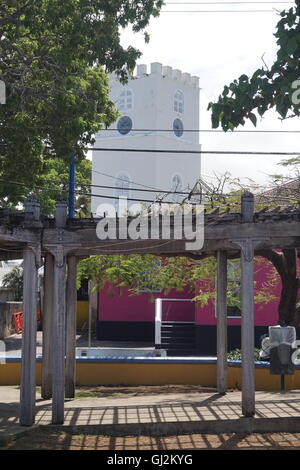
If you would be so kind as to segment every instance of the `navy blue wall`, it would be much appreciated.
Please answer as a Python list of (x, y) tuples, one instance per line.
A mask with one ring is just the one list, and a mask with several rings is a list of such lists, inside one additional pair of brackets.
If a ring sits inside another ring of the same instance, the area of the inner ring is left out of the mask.
[[(137, 341), (154, 343), (154, 339), (155, 329), (154, 322), (133, 322), (97, 321), (97, 340), (114, 341)], [(212, 325), (196, 325), (196, 337), (197, 353), (203, 356), (216, 356), (216, 326)], [(228, 351), (241, 348), (241, 326), (228, 326)], [(260, 340), (261, 336), (268, 333), (268, 326), (255, 326), (255, 347), (260, 348), (261, 344)], [(297, 328), (297, 338), (300, 338), (300, 328)]]

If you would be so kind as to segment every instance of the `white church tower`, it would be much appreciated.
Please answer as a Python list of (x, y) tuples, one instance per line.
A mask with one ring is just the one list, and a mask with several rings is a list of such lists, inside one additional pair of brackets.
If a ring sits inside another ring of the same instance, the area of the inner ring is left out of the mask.
[[(113, 74), (110, 78), (111, 97), (121, 114), (116, 123), (106, 130), (101, 131), (96, 137), (95, 148), (110, 149), (120, 149), (120, 151), (100, 150), (93, 150), (92, 182), (93, 186), (92, 211), (96, 215), (98, 205), (104, 203), (115, 203), (118, 196), (127, 196), (129, 205), (142, 200), (154, 202), (161, 199), (167, 201), (182, 201), (188, 194), (178, 194), (189, 192), (200, 177), (201, 165), (200, 154), (184, 154), (179, 151), (199, 151), (199, 78), (158, 63), (152, 63), (149, 72), (146, 65), (138, 65), (136, 76), (132, 76), (126, 85), (122, 85)], [(175, 150), (176, 153), (156, 153), (155, 150)], [(125, 149), (136, 150), (148, 150), (149, 152), (124, 151)], [(105, 198), (100, 196), (110, 196)]]

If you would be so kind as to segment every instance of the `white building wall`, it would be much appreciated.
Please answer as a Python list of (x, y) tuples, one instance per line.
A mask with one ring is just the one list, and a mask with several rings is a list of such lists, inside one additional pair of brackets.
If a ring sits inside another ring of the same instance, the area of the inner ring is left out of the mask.
[[(178, 150), (200, 150), (198, 132), (184, 132), (180, 138), (173, 133), (173, 122), (177, 117), (182, 121), (185, 130), (199, 130), (199, 79), (172, 69), (171, 67), (164, 67), (158, 63), (153, 63), (148, 73), (145, 65), (138, 66), (136, 75), (130, 79), (127, 85), (123, 86), (112, 75), (111, 80), (111, 98), (118, 108), (120, 103), (119, 98), (122, 91), (131, 90), (133, 94), (132, 109), (122, 111), (122, 115), (130, 117), (132, 121), (132, 130), (126, 135), (121, 135), (117, 129), (118, 121), (107, 130), (101, 131), (96, 137), (95, 147), (121, 149)], [(173, 175), (180, 175), (182, 179), (182, 190), (187, 190), (192, 187), (200, 176), (201, 168), (200, 155), (184, 154), (158, 153), (95, 151), (93, 153), (93, 185), (115, 186), (115, 177), (122, 172), (131, 176), (131, 189), (147, 187), (158, 189), (150, 193), (130, 190), (129, 197), (139, 199), (156, 200), (157, 196), (162, 194), (161, 190), (170, 192)], [(177, 91), (181, 91), (184, 96), (184, 113), (174, 111), (174, 96)], [(114, 189), (93, 187), (93, 193), (98, 195), (114, 197), (116, 193)], [(98, 197), (92, 197), (92, 212), (96, 213), (99, 203), (115, 201)], [(164, 200), (173, 200), (173, 196), (169, 195)]]

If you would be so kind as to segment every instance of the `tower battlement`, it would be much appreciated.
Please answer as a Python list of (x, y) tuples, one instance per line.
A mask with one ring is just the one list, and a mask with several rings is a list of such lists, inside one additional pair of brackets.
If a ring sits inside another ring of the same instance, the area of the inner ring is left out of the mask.
[(136, 77), (138, 78), (147, 75), (160, 75), (163, 77), (168, 77), (173, 80), (179, 82), (188, 86), (199, 87), (199, 77), (195, 76), (191, 76), (189, 73), (185, 73), (178, 69), (174, 69), (169, 66), (165, 66), (158, 62), (154, 62), (150, 64), (149, 71), (146, 64), (138, 64), (136, 68)]
[[(158, 62), (152, 62), (149, 67), (145, 64), (138, 64), (136, 68), (135, 75), (132, 76), (132, 79), (137, 79), (148, 76), (157, 76), (159, 75), (164, 78), (166, 77), (180, 84), (193, 87), (195, 88), (199, 88), (199, 77), (195, 76), (191, 76), (189, 73), (185, 73), (178, 69), (174, 69), (169, 66), (165, 66)], [(111, 80), (117, 81), (117, 78), (115, 74), (111, 74)]]

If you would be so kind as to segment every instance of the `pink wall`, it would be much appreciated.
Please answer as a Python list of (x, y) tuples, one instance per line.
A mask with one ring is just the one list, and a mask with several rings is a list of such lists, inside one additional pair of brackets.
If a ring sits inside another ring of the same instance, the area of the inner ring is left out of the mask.
[[(111, 294), (107, 285), (99, 294), (99, 320), (104, 321), (154, 321), (155, 309), (155, 305), (154, 300), (150, 301), (149, 296), (146, 292), (132, 297), (125, 287), (120, 297), (116, 288)], [(255, 265), (255, 277), (256, 285), (255, 289), (257, 290), (268, 283), (268, 289), (278, 298), (266, 304), (255, 304), (255, 326), (275, 325), (278, 321), (278, 301), (281, 289), (281, 281), (270, 264), (265, 260), (258, 258)], [(200, 307), (192, 302), (169, 302), (167, 301), (163, 303), (163, 319), (173, 321), (196, 321), (197, 324), (208, 325), (215, 325), (216, 321), (213, 302), (204, 307)], [(154, 293), (152, 297), (173, 298), (194, 298), (193, 293), (186, 290), (181, 292), (173, 291), (167, 296), (163, 296), (159, 293)], [(228, 318), (228, 325), (241, 325), (241, 319), (239, 318)]]
[[(155, 304), (154, 300), (150, 301), (150, 297), (146, 292), (132, 297), (125, 287), (120, 297), (116, 288), (111, 294), (107, 285), (105, 288), (99, 294), (99, 320), (104, 321), (154, 321), (155, 313)], [(181, 302), (163, 301), (163, 320), (184, 321), (195, 321), (195, 302)], [(171, 291), (169, 295), (164, 296), (159, 293), (154, 293), (153, 297), (185, 299), (190, 299), (194, 297), (194, 294), (186, 290), (181, 292), (175, 291)]]
[[(271, 282), (271, 285), (268, 287), (272, 293), (276, 296), (276, 300), (271, 301), (266, 304), (255, 304), (254, 319), (256, 326), (265, 326), (276, 325), (278, 322), (278, 305), (281, 289), (281, 282), (279, 276), (274, 272), (274, 268), (266, 261), (260, 259), (256, 262), (255, 273), (255, 281), (256, 283), (255, 290), (258, 290), (267, 283)], [(216, 320), (213, 302), (210, 302), (207, 306), (203, 307), (196, 306), (196, 323), (206, 325), (216, 325)], [(228, 318), (228, 325), (241, 325), (241, 318)]]

